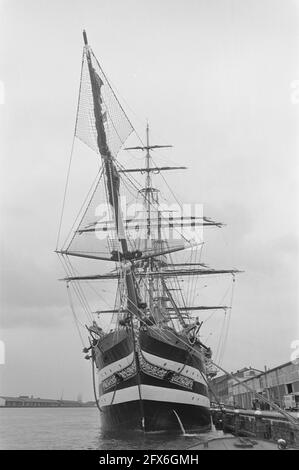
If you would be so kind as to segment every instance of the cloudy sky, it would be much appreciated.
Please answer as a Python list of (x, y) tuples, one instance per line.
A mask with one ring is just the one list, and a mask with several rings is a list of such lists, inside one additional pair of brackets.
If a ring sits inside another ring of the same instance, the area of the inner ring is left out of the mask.
[[(189, 166), (184, 178), (173, 174), (168, 179), (182, 201), (203, 203), (206, 214), (228, 225), (212, 238), (213, 245), (206, 253), (211, 265), (230, 265), (246, 271), (237, 279), (229, 334), (222, 365), (232, 371), (247, 365), (259, 368), (275, 366), (290, 360), (291, 342), (298, 337), (298, 181), (299, 33), (298, 0), (90, 0), (1, 0), (0, 78), (5, 87), (5, 102), (0, 106), (1, 134), (1, 321), (0, 338), (6, 345), (6, 363), (0, 366), (0, 394), (32, 394), (43, 397), (75, 398), (81, 392), (84, 399), (92, 399), (90, 364), (82, 359), (81, 344), (70, 312), (64, 285), (56, 280), (63, 274), (54, 252), (67, 167), (74, 127), (82, 49), (82, 28), (86, 29), (93, 49), (116, 89), (134, 125), (140, 134), (144, 133), (145, 121), (149, 119), (155, 143), (172, 143), (174, 148), (156, 156), (156, 162)], [(80, 159), (82, 179), (87, 179), (97, 165), (95, 156), (86, 158), (86, 175), (79, 146), (76, 158)], [(205, 330), (213, 346), (217, 345), (212, 325)]]

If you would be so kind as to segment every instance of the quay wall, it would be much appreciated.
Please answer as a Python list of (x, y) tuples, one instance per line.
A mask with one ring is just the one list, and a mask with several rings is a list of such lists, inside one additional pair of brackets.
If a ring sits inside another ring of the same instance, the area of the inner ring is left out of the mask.
[(223, 429), (224, 432), (228, 432), (240, 436), (263, 439), (277, 442), (278, 439), (284, 439), (289, 447), (299, 448), (299, 419), (297, 419), (297, 425), (293, 424), (277, 412), (266, 412), (247, 410), (216, 409), (211, 411), (213, 420), (216, 429)]

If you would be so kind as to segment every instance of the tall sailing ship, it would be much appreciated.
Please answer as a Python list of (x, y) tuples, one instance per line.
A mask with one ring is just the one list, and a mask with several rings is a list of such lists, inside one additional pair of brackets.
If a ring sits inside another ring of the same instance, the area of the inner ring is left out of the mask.
[[(202, 239), (191, 235), (201, 231), (205, 227), (221, 227), (221, 224), (201, 215), (186, 215), (161, 204), (160, 193), (153, 183), (154, 175), (186, 168), (182, 167), (156, 165), (153, 159), (153, 152), (169, 145), (151, 145), (149, 138), (149, 126), (146, 130), (146, 143), (124, 148), (125, 142), (135, 131), (88, 43), (86, 33), (83, 32), (84, 44), (75, 135), (96, 153), (101, 165), (94, 184), (66, 242), (56, 250), (66, 270), (66, 282), (74, 315), (78, 323), (71, 292), (76, 294), (82, 310), (87, 312), (90, 321), (84, 326), (89, 342), (83, 350), (93, 367), (94, 390), (104, 430), (174, 431), (183, 428), (187, 430), (209, 430), (211, 426), (209, 378), (213, 373), (211, 349), (201, 341), (201, 321), (195, 312), (229, 308), (224, 305), (197, 305), (189, 301), (196, 297), (196, 282), (206, 276), (236, 274), (234, 269), (211, 269), (201, 261)], [(114, 301), (110, 305), (109, 295), (104, 301), (109, 305), (103, 308), (103, 299), (90, 308), (84, 286), (96, 291), (99, 284), (108, 282), (115, 285)], [(139, 168), (128, 168), (121, 164), (120, 152), (145, 152), (145, 163)], [(74, 262), (79, 260), (95, 267), (96, 273), (83, 274), (74, 267)], [(145, 180), (141, 185), (136, 175)]]

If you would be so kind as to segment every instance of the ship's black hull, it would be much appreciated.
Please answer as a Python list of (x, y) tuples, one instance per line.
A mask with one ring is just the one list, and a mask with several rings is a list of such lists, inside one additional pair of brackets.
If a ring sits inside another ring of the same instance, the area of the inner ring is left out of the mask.
[(174, 337), (172, 332), (163, 331), (163, 336), (159, 331), (152, 329), (140, 330), (134, 342), (133, 336), (128, 332), (117, 333), (118, 337), (112, 333), (101, 344), (97, 353), (97, 365), (99, 372), (99, 401), (102, 411), (101, 415), (103, 431), (142, 430), (148, 432), (159, 431), (174, 432), (183, 431), (204, 431), (210, 429), (211, 423), (208, 393), (204, 372), (204, 362), (200, 355), (191, 353), (191, 348), (183, 344)]
[(211, 421), (209, 409), (203, 407), (186, 404), (176, 403), (171, 403), (146, 400), (142, 402), (144, 417), (144, 427), (142, 427), (140, 416), (140, 401), (135, 401), (112, 405), (103, 410), (101, 414), (101, 423), (103, 431), (115, 431), (122, 432), (140, 430), (147, 432), (170, 432), (178, 433), (184, 430), (187, 432), (204, 432), (209, 430), (211, 426)]

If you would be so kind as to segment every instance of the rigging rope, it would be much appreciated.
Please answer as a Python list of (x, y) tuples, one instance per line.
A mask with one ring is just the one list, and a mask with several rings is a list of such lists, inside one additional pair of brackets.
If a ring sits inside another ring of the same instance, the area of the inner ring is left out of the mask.
[(68, 292), (69, 301), (71, 309), (75, 323), (79, 336), (81, 340), (82, 346), (85, 347), (84, 341), (80, 331), (80, 329), (78, 325), (78, 320), (76, 316), (72, 300), (68, 283), (67, 282), (66, 288), (67, 286), (67, 294)]
[(96, 389), (95, 376), (95, 369), (94, 362), (95, 364), (94, 351), (92, 346), (91, 356), (92, 368), (92, 375), (93, 387), (94, 395), (97, 407), (101, 413), (102, 412), (104, 411), (101, 409), (97, 395)]
[(71, 151), (70, 156), (67, 173), (67, 176), (64, 190), (63, 199), (60, 217), (59, 225), (56, 243), (56, 250), (58, 249), (62, 224), (64, 213), (65, 206), (67, 193), (71, 168), (72, 161), (74, 149), (75, 137), (75, 133), (74, 133), (72, 141)]
[[(83, 325), (78, 319), (76, 315), (75, 310), (72, 299), (71, 294), (69, 287), (69, 283), (67, 283), (67, 290), (69, 301), (70, 306), (73, 316), (74, 317), (76, 326), (78, 330), (79, 336), (81, 340), (83, 347), (84, 345), (84, 341), (83, 339), (78, 325), (81, 324), (82, 328), (83, 326)], [(63, 268), (67, 275), (71, 274), (69, 271), (65, 261), (62, 256), (59, 256), (59, 259), (63, 267)], [(74, 291), (79, 299), (80, 300), (74, 286), (72, 286), (74, 290)], [(84, 307), (81, 302), (82, 307), (84, 308)]]
[[(103, 167), (100, 167), (98, 172), (88, 191), (88, 192), (83, 202), (73, 223), (71, 227), (64, 243), (62, 249), (64, 249), (66, 245), (75, 226), (76, 225), (81, 213), (83, 214), (79, 222), (78, 225), (79, 228), (90, 206), (93, 197), (97, 189), (103, 174)], [(68, 250), (76, 234), (76, 231), (74, 231), (73, 236), (70, 240), (68, 244), (67, 248)], [(82, 213), (83, 209), (88, 200), (90, 201), (89, 202), (86, 206), (85, 211)], [(91, 195), (90, 200), (89, 198), (90, 194)]]
[(231, 313), (233, 300), (235, 284), (235, 277), (233, 274), (233, 281), (232, 286), (231, 297), (228, 315), (228, 320), (227, 322), (225, 335), (220, 354), (219, 355), (219, 363), (221, 364), (224, 353), (226, 347), (228, 336), (231, 318)]
[(219, 334), (219, 338), (217, 348), (215, 355), (216, 360), (218, 360), (218, 352), (219, 354), (219, 359), (220, 357), (220, 353), (221, 345), (223, 341), (224, 336), (225, 328), (226, 317), (227, 311), (225, 310), (223, 319), (221, 329)]
[[(77, 280), (73, 281), (73, 287), (76, 292), (77, 292), (77, 296), (82, 306), (86, 313), (87, 317), (91, 322), (92, 320), (91, 311), (87, 300), (81, 285)], [(75, 274), (75, 269), (71, 264), (66, 255), (65, 260), (66, 266), (68, 266), (69, 274), (72, 276), (76, 275)]]
[(56, 251), (58, 248), (59, 242), (64, 212), (67, 193), (69, 183), (69, 179), (71, 168), (72, 161), (73, 157), (74, 147), (76, 134), (76, 130), (78, 121), (79, 107), (81, 90), (82, 86), (82, 76), (83, 72), (84, 56), (84, 52), (82, 56), (81, 66), (80, 79), (79, 92), (77, 102), (76, 116), (73, 136), (70, 156), (68, 168), (66, 181), (64, 191), (62, 207), (61, 212), (58, 232), (57, 236), (56, 247)]

